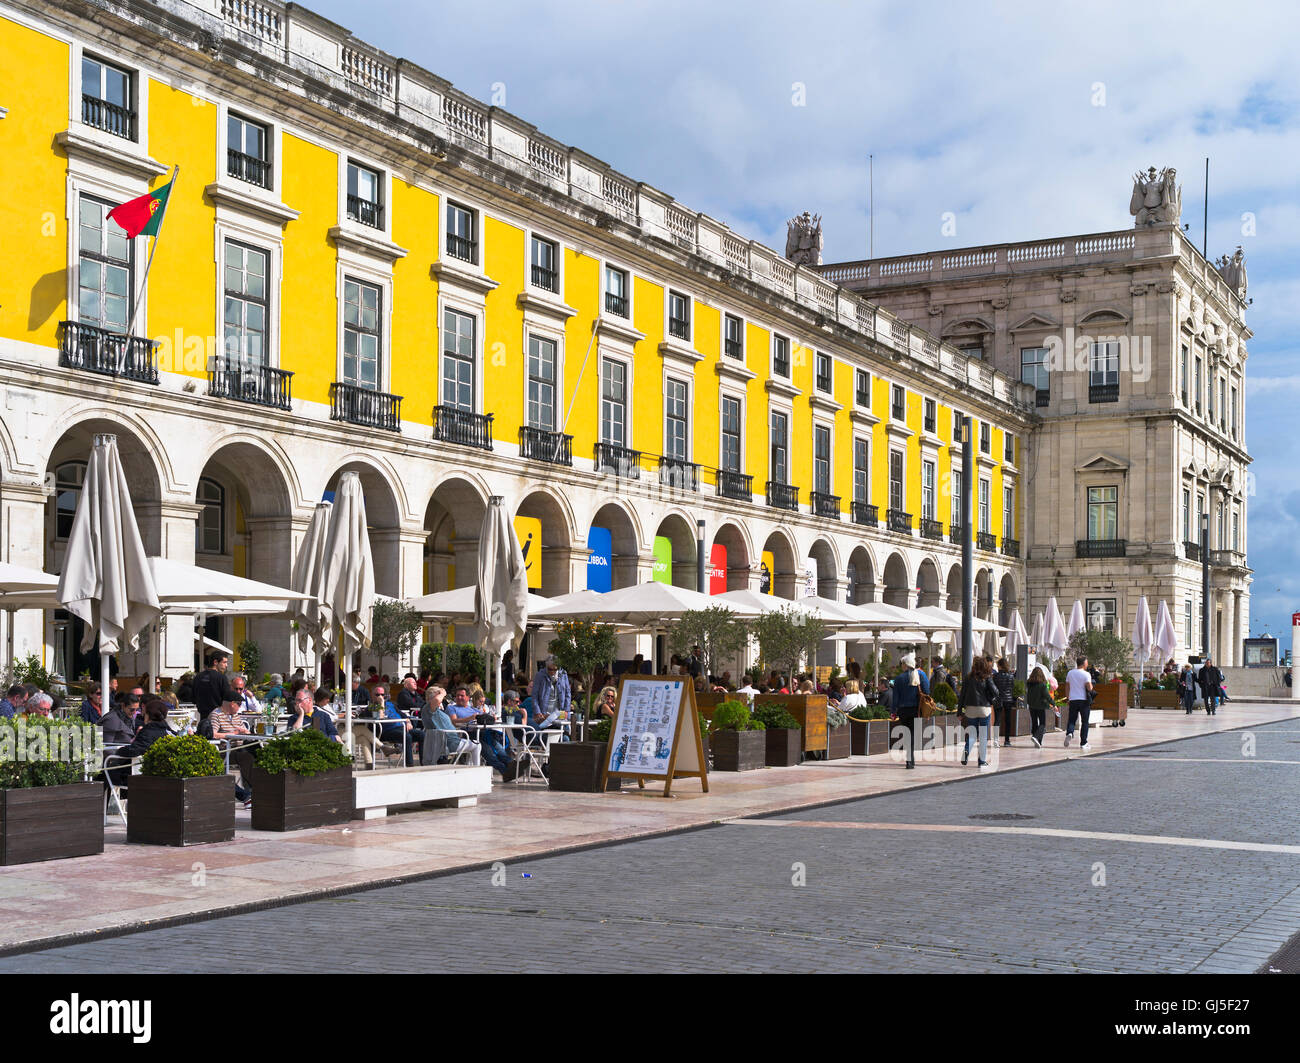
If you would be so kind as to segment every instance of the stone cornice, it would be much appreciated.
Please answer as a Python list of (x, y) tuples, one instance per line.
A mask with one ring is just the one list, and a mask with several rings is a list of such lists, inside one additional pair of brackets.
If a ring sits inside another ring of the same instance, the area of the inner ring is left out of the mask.
[(300, 216), (300, 212), (279, 201), (266, 199), (219, 182), (214, 182), (205, 187), (205, 193), (215, 205), (228, 208), (241, 213), (250, 214), (283, 227)]
[(164, 175), (168, 172), (167, 167), (151, 157), (131, 150), (135, 145), (131, 142), (119, 139), (118, 143), (110, 144), (88, 136), (76, 129), (69, 129), (56, 134), (55, 141), (70, 157), (78, 157), (114, 170), (126, 176), (146, 181), (153, 177)]
[(328, 230), (328, 235), (334, 242), (337, 247), (344, 248), (391, 263), (406, 256), (407, 250), (378, 235), (372, 235), (359, 229), (340, 225), (335, 225)]

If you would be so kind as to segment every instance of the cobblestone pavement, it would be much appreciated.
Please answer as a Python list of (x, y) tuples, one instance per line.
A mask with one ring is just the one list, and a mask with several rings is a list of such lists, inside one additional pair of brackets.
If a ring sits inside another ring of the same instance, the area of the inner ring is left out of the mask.
[[(1207, 735), (1152, 748), (967, 779), (947, 785), (510, 864), (496, 871), (477, 871), (1, 959), (2, 972), (492, 972), (496, 971), (1247, 972), (1259, 968), (1300, 925), (1300, 723), (1290, 719), (1249, 731)], [(1254, 735), (1254, 756), (1242, 754), (1247, 736)]]

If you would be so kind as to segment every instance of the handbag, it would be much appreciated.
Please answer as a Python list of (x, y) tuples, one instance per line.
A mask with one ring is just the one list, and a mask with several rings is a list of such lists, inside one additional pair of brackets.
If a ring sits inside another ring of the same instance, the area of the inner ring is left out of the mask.
[(930, 695), (920, 691), (918, 696), (919, 714), (922, 718), (926, 718), (931, 717), (937, 714), (938, 710), (937, 704)]

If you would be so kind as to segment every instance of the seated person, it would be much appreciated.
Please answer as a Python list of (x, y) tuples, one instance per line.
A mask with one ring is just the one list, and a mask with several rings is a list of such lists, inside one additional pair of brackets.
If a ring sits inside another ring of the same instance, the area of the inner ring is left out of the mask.
[(81, 708), (81, 718), (86, 722), (94, 724), (100, 724), (103, 715), (101, 686), (96, 683), (86, 695)]
[(413, 726), (386, 697), (387, 688), (380, 682), (373, 689), (371, 706), (374, 717), (379, 719), (392, 720), (392, 724), (386, 724), (379, 729), (379, 738), (382, 742), (400, 745), (404, 748), (405, 765), (409, 767), (414, 765), (414, 748), (422, 739), (423, 731)]
[(132, 741), (137, 731), (135, 717), (140, 708), (141, 700), (138, 695), (128, 694), (102, 717), (103, 738), (105, 745), (125, 745)]
[(152, 698), (144, 707), (145, 724), (135, 735), (130, 743), (105, 754), (106, 760), (110, 757), (114, 758), (113, 763), (118, 766), (106, 769), (106, 787), (110, 777), (114, 785), (125, 787), (131, 771), (130, 765), (121, 762), (126, 759), (139, 757), (159, 738), (173, 733), (166, 723), (167, 705), (160, 700)]
[(458, 733), (440, 700), (435, 701), (431, 699), (427, 704), (427, 711), (422, 718), (427, 723), (426, 730), (432, 729), (448, 732), (446, 740), (448, 753), (454, 753), (460, 750), (463, 746), (467, 747), (466, 763), (472, 766), (480, 766), (482, 756), (482, 747), (479, 742), (469, 739)]
[(595, 707), (598, 716), (612, 718), (615, 714), (615, 710), (617, 699), (617, 692), (614, 686), (605, 686), (600, 692)]
[(231, 691), (231, 696), (223, 700), (220, 707), (206, 719), (210, 726), (212, 739), (227, 741), (230, 752), (230, 762), (237, 766), (242, 777), (244, 786), (236, 785), (236, 799), (247, 804), (251, 803), (251, 783), (255, 740), (248, 737), (241, 741), (241, 736), (252, 735), (248, 726), (238, 715), (243, 706), (242, 696)]
[(295, 695), (290, 707), (293, 716), (289, 723), (290, 730), (300, 730), (306, 725), (321, 731), (329, 738), (340, 744), (343, 740), (339, 734), (332, 714), (329, 709), (331, 697), (328, 691), (318, 690), (314, 696), (309, 694), (303, 688)]
[(507, 753), (499, 731), (480, 730), (478, 723), (479, 712), (470, 702), (469, 690), (463, 685), (455, 687), (453, 704), (447, 707), (446, 712), (453, 727), (465, 730), (473, 737), (480, 737), (483, 760), (502, 773), (503, 780), (508, 781), (514, 778), (516, 766)]
[(282, 675), (277, 673), (271, 673), (271, 683), (266, 693), (266, 700), (268, 703), (285, 696)]
[(29, 695), (24, 709), (28, 715), (50, 716), (54, 707), (54, 699), (50, 694), (39, 690)]
[(552, 655), (546, 659), (544, 671), (538, 673), (533, 683), (532, 696), (534, 702), (530, 715), (530, 722), (533, 727), (540, 730), (559, 726), (560, 714), (570, 708), (572, 697), (568, 675), (559, 669), (557, 661)]

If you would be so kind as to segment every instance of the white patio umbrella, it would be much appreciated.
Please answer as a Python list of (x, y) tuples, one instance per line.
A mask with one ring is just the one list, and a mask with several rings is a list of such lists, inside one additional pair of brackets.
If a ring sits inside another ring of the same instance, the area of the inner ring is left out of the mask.
[(1154, 630), (1153, 647), (1162, 662), (1173, 658), (1177, 645), (1177, 637), (1171, 614), (1166, 601), (1162, 599), (1158, 606)]
[(1012, 615), (1007, 631), (1005, 653), (1014, 668), (1014, 660), (1019, 646), (1028, 642), (1028, 637), (1018, 609), (1014, 609)]
[(521, 548), (499, 496), (492, 496), (486, 509), (479, 539), (478, 577), (475, 592), (475, 623), (479, 626), (479, 646), (495, 658), (497, 711), (500, 718), (502, 702), (501, 656), (505, 648), (525, 631), (528, 613), (527, 573)]
[[(340, 479), (328, 528), (323, 563), (321, 601), (329, 608), (332, 621), (340, 625), (342, 634), (340, 647), (344, 662), (343, 675), (350, 678), (353, 654), (370, 645), (372, 609), (375, 598), (373, 562), (367, 526), (364, 496), (359, 474), (348, 470)], [(346, 730), (349, 753), (353, 750), (352, 721), (352, 699), (346, 692), (344, 697)]]
[(130, 495), (114, 435), (95, 435), (57, 589), (58, 602), (87, 625), (80, 650), (87, 653), (98, 638), (101, 666), (101, 707), (108, 710), (109, 656), (128, 645), (133, 646), (140, 631), (158, 616), (160, 605), (131, 503)]
[(1074, 603), (1071, 611), (1069, 623), (1066, 631), (1067, 639), (1073, 638), (1076, 633), (1086, 629), (1086, 620), (1082, 603), (1078, 598)]
[[(406, 599), (405, 603), (416, 612), (427, 622), (474, 623), (476, 615), (477, 586), (468, 586)], [(549, 607), (561, 599), (554, 599), (527, 592), (528, 620), (534, 620), (533, 611)], [(575, 593), (584, 595), (598, 593), (584, 591)]]
[(297, 644), (301, 653), (306, 654), (308, 638), (312, 641), (315, 658), (314, 674), (320, 679), (323, 653), (332, 643), (333, 627), (329, 607), (321, 598), (325, 546), (333, 503), (323, 500), (317, 503), (295, 558), (290, 583), (293, 590), (310, 595), (294, 604), (292, 609), (297, 628)]
[(1052, 661), (1059, 659), (1067, 649), (1069, 639), (1060, 610), (1055, 597), (1050, 598), (1044, 614), (1044, 628), (1041, 647), (1045, 655)]
[(791, 604), (789, 600), (772, 595), (765, 594), (746, 588), (713, 595), (716, 604), (739, 610), (752, 610), (755, 615), (763, 615), (769, 612), (779, 611), (782, 607)]
[(1045, 626), (1044, 613), (1041, 609), (1035, 619), (1033, 629), (1030, 638), (1031, 645), (1037, 650), (1042, 649)]
[(196, 642), (199, 642), (206, 647), (215, 650), (221, 651), (228, 654), (233, 654), (233, 650), (221, 643), (205, 635), (201, 632), (196, 630), (193, 634)]
[(11, 667), (14, 659), (14, 623), (16, 610), (24, 608), (57, 608), (58, 577), (39, 570), (0, 561), (0, 608), (6, 612), (6, 661)]
[(1145, 662), (1150, 658), (1154, 640), (1151, 618), (1147, 599), (1144, 594), (1139, 600), (1134, 626), (1131, 636), (1135, 658), (1139, 665), (1139, 689), (1143, 678)]

